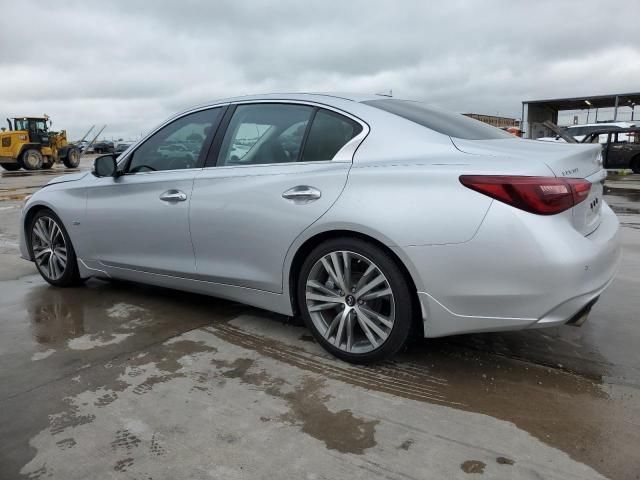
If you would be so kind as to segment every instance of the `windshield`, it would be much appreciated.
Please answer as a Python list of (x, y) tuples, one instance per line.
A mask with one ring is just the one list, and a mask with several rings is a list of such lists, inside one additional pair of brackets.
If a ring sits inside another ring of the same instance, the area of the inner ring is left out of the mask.
[(31, 125), (31, 127), (38, 131), (46, 131), (47, 129), (46, 121), (43, 119), (35, 119), (19, 118), (21, 119), (16, 118), (14, 121), (14, 126), (15, 130), (29, 130), (29, 126)]
[(471, 118), (418, 102), (394, 99), (381, 99), (362, 102), (368, 105), (387, 111), (435, 131), (452, 137), (473, 140), (516, 138), (509, 133)]

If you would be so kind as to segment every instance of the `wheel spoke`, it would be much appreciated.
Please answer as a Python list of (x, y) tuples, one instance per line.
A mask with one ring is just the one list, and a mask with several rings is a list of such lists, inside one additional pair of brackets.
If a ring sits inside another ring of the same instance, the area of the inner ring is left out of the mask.
[(369, 317), (372, 317), (387, 328), (392, 328), (393, 324), (392, 320), (388, 317), (382, 315), (372, 310), (365, 306), (359, 306), (359, 310)]
[(315, 280), (311, 280), (306, 283), (307, 287), (313, 288), (325, 294), (330, 296), (334, 296), (339, 299), (339, 297), (338, 293), (330, 289), (319, 282)]
[(346, 349), (347, 351), (351, 351), (353, 347), (354, 339), (354, 333), (353, 329), (354, 325), (354, 320), (353, 315), (351, 312), (347, 317), (346, 326), (347, 342)]
[(363, 310), (358, 308), (356, 311), (358, 316), (367, 326), (371, 330), (381, 339), (385, 339), (388, 335), (376, 325), (374, 321), (371, 320)]
[(357, 319), (359, 324), (365, 335), (371, 344), (374, 348), (378, 346), (378, 342), (377, 341), (373, 335), (369, 327), (363, 319), (364, 317), (361, 315), (357, 315)]
[(351, 255), (346, 251), (342, 253), (342, 257), (344, 268), (344, 272), (343, 272), (345, 287), (345, 292), (351, 289), (352, 284), (351, 271)]
[(347, 292), (347, 287), (344, 278), (343, 270), (340, 264), (340, 260), (337, 253), (334, 252), (330, 254), (331, 261), (333, 265), (336, 276), (338, 280), (338, 286), (343, 292)]
[(338, 325), (342, 316), (345, 313), (341, 311), (335, 316), (329, 326), (326, 330), (324, 336), (328, 341), (331, 335)]
[(46, 234), (44, 230), (43, 229), (42, 219), (39, 219), (34, 226), (33, 231), (33, 232), (43, 244), (44, 244), (48, 243), (48, 239)]
[(383, 275), (380, 274), (368, 283), (357, 290), (356, 295), (357, 297), (361, 297), (374, 288), (382, 283), (386, 281), (386, 280)]
[(334, 344), (338, 347), (340, 347), (346, 320), (349, 314), (349, 310), (345, 308), (341, 313), (339, 321), (338, 329), (334, 340)]
[(370, 292), (360, 297), (361, 300), (367, 301), (391, 295), (393, 294), (389, 288), (384, 288), (383, 290), (379, 290), (374, 292)]
[(331, 303), (342, 303), (340, 297), (335, 296), (331, 296), (321, 295), (310, 292), (306, 292), (306, 299), (315, 301)]
[(324, 256), (321, 261), (322, 264), (324, 268), (335, 285), (341, 288), (341, 281), (327, 260)]
[(376, 269), (376, 267), (372, 264), (371, 263), (362, 275), (355, 287), (357, 291), (360, 290), (367, 280), (367, 279)]

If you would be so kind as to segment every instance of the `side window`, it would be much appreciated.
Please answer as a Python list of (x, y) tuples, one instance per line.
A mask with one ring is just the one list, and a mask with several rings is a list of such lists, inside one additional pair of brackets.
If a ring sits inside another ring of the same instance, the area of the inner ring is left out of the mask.
[(347, 142), (360, 133), (362, 129), (361, 125), (339, 114), (322, 109), (319, 109), (315, 116), (308, 135), (301, 161), (305, 162), (314, 161), (332, 160), (335, 155)]
[(127, 171), (129, 173), (195, 168), (201, 157), (207, 154), (205, 147), (211, 139), (220, 120), (222, 108), (214, 108), (186, 115), (171, 123), (155, 133), (133, 152)]
[(218, 157), (217, 166), (236, 165), (271, 164), (278, 163), (297, 162), (305, 131), (313, 111), (312, 107), (301, 105), (277, 104), (252, 104), (250, 105), (240, 105), (236, 108), (225, 134)]

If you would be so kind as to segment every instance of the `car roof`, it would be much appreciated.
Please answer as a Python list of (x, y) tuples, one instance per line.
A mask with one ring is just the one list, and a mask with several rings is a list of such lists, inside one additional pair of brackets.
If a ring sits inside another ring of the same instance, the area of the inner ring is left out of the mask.
[(390, 98), (384, 95), (366, 94), (348, 93), (334, 92), (330, 93), (324, 92), (303, 92), (295, 93), (285, 92), (283, 93), (274, 93), (250, 95), (231, 97), (206, 102), (193, 108), (229, 103), (233, 103), (245, 101), (270, 100), (294, 100), (325, 103), (330, 105), (336, 101), (346, 101), (361, 102), (383, 98)]

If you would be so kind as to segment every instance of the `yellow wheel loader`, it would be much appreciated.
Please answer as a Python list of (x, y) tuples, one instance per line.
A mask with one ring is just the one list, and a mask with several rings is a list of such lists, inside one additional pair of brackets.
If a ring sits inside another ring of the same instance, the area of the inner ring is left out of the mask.
[(0, 166), (6, 170), (13, 171), (23, 168), (27, 170), (37, 170), (51, 168), (54, 163), (62, 161), (67, 168), (76, 168), (80, 161), (80, 150), (74, 145), (68, 142), (65, 130), (55, 132), (49, 130), (50, 122), (48, 116), (38, 117), (16, 117), (11, 120), (7, 119), (9, 129), (2, 128), (0, 135)]

